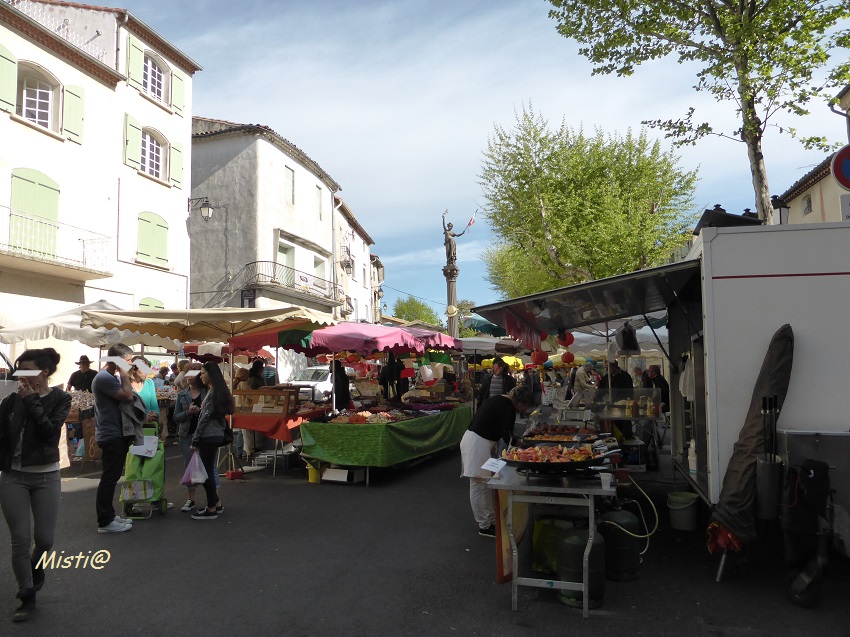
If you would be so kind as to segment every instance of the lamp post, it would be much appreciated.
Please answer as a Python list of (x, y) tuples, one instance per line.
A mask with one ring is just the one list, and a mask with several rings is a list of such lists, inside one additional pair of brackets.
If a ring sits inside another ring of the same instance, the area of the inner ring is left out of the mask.
[(209, 201), (207, 196), (194, 198), (189, 198), (188, 203), (188, 212), (190, 212), (195, 204), (200, 204), (196, 206), (200, 211), (202, 217), (205, 222), (209, 220), (213, 216), (214, 210)]
[(772, 208), (779, 214), (779, 224), (788, 224), (788, 219), (790, 208), (787, 203), (776, 195), (771, 196)]

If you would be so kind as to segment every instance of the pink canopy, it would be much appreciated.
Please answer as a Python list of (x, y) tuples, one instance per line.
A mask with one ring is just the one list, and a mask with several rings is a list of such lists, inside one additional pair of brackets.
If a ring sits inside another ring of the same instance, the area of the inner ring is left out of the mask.
[(415, 336), (400, 328), (364, 323), (345, 322), (330, 326), (313, 331), (309, 349), (316, 353), (328, 353), (344, 351), (355, 352), (362, 355), (367, 355), (376, 350), (381, 351), (392, 351), (397, 353), (422, 350), (422, 344)]
[(427, 349), (440, 350), (450, 349), (455, 350), (462, 351), (463, 347), (462, 341), (440, 332), (436, 332), (419, 328), (403, 326), (399, 328), (412, 335), (418, 340), (424, 343)]

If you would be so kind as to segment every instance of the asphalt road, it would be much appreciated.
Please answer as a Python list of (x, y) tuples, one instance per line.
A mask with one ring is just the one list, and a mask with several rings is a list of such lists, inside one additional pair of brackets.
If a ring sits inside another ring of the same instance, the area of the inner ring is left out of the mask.
[[(0, 635), (114, 635), (141, 634), (370, 636), (375, 635), (713, 635), (757, 637), (771, 635), (849, 635), (847, 604), (850, 594), (846, 559), (834, 564), (818, 608), (806, 611), (787, 602), (782, 585), (782, 558), (776, 551), (761, 551), (742, 568), (730, 567), (723, 583), (713, 581), (719, 560), (706, 552), (702, 532), (681, 533), (669, 529), (666, 511), (643, 559), (639, 580), (628, 582), (606, 582), (604, 604), (585, 621), (579, 610), (560, 604), (554, 591), (520, 588), (519, 611), (511, 611), (511, 587), (495, 583), (495, 541), (480, 537), (470, 511), (467, 482), (459, 478), (459, 452), (446, 452), (406, 470), (373, 470), (371, 485), (309, 484), (304, 469), (291, 469), (273, 478), (269, 469), (249, 474), (245, 482), (225, 481), (221, 493), (226, 512), (215, 521), (196, 521), (178, 510), (186, 496), (178, 481), (183, 469), (175, 445), (167, 450), (167, 497), (177, 505), (165, 515), (137, 522), (130, 533), (103, 536), (95, 533), (94, 496), (98, 474), (81, 474), (77, 465), (64, 471), (63, 494), (55, 548), (67, 556), (107, 550), (111, 559), (98, 571), (89, 566), (48, 571), (44, 589), (38, 595), (37, 618), (22, 625), (9, 621), (15, 590), (4, 524), (0, 546)], [(671, 486), (647, 483), (656, 492)]]

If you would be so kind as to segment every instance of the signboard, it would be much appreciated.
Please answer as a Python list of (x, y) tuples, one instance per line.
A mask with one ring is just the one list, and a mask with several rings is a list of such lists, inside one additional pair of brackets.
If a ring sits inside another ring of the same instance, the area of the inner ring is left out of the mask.
[(846, 145), (838, 151), (834, 156), (831, 165), (831, 171), (838, 184), (846, 190), (850, 190), (850, 145)]

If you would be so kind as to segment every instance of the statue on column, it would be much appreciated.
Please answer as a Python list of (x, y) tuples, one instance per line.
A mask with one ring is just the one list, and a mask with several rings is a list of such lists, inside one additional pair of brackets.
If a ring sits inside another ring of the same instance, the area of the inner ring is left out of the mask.
[(463, 235), (469, 227), (465, 228), (463, 232), (457, 234), (453, 232), (453, 224), (451, 223), (446, 224), (445, 219), (448, 211), (446, 210), (442, 216), (442, 222), (444, 234), (444, 243), (446, 254), (447, 266), (456, 265), (457, 257), (455, 238)]

